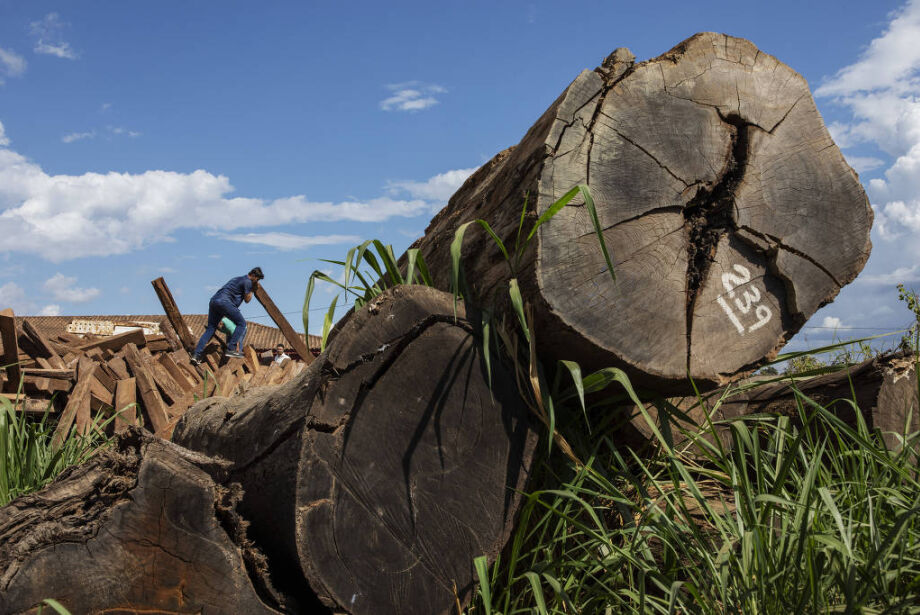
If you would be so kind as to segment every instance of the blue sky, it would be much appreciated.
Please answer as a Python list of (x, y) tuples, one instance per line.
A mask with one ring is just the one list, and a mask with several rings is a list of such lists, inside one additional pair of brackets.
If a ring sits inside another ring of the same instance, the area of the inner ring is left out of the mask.
[[(0, 307), (11, 306), (19, 313), (160, 313), (150, 280), (164, 274), (183, 312), (203, 313), (214, 287), (258, 264), (266, 273), (265, 286), (296, 327), (308, 274), (364, 238), (380, 238), (402, 253), (468, 173), (519, 138), (580, 71), (598, 65), (616, 46), (628, 46), (640, 61), (657, 55), (698, 31), (712, 30), (746, 38), (806, 76), (827, 124), (866, 187), (876, 212), (873, 255), (861, 278), (815, 316), (790, 347), (819, 344), (834, 335), (859, 335), (904, 326), (911, 318), (898, 303), (894, 284), (920, 285), (920, 107), (920, 2), (657, 2), (346, 2), (57, 2), (0, 0)], [(266, 319), (255, 301), (243, 308), (248, 319)], [(318, 290), (317, 307), (332, 297)], [(318, 310), (310, 329), (322, 325)]]

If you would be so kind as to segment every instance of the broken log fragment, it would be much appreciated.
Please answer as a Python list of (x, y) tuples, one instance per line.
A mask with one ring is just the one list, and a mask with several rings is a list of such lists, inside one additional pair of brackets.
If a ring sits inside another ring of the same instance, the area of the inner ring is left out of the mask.
[(118, 441), (117, 450), (102, 452), (85, 464), (67, 469), (54, 483), (37, 493), (21, 497), (0, 510), (0, 612), (7, 614), (29, 613), (46, 598), (53, 597), (73, 613), (280, 613), (281, 609), (264, 574), (264, 559), (245, 536), (245, 523), (236, 511), (240, 491), (217, 484), (211, 476), (221, 474), (220, 463), (132, 429)]
[(461, 303), (455, 315), (453, 295), (423, 287), (403, 286), (391, 289), (348, 317), (325, 352), (297, 378), (276, 388), (260, 388), (228, 400), (206, 400), (191, 408), (175, 429), (173, 441), (230, 460), (228, 479), (241, 483), (244, 493), (239, 512), (251, 522), (250, 536), (267, 554), (274, 584), (300, 606), (319, 600), (336, 613), (453, 613), (471, 597), (474, 580), (472, 559), (485, 554), (491, 563), (506, 544), (532, 462), (536, 436), (512, 376), (499, 361), (492, 361), (491, 388), (478, 339)]
[[(861, 270), (869, 255), (872, 213), (860, 183), (833, 142), (800, 75), (746, 40), (707, 32), (686, 40), (660, 57), (636, 64), (630, 51), (619, 48), (596, 70), (582, 72), (515, 146), (496, 155), (465, 182), (417, 242), (438, 287), (448, 288), (451, 269), (450, 244), (460, 223), (484, 218), (511, 251), (526, 196), (530, 224), (576, 184), (588, 184), (617, 279), (612, 279), (584, 200), (579, 195), (538, 229), (517, 270), (522, 292), (534, 309), (541, 358), (576, 360), (587, 370), (612, 366), (626, 369), (636, 383), (655, 389), (690, 392), (688, 377), (704, 388), (722, 385), (776, 352), (820, 306), (832, 300)], [(508, 267), (490, 236), (473, 226), (464, 239), (463, 266), (476, 300), (486, 305), (507, 295)]]

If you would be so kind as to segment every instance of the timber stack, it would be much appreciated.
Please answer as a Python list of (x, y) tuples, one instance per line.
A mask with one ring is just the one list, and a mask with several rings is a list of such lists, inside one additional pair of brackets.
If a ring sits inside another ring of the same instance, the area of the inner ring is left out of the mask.
[[(9, 309), (0, 312), (1, 365), (8, 366), (0, 378), (0, 392), (17, 410), (42, 415), (47, 411), (57, 421), (56, 438), (63, 439), (73, 427), (82, 434), (102, 423), (110, 423), (114, 431), (123, 431), (129, 425), (144, 427), (167, 439), (177, 421), (196, 401), (214, 396), (231, 397), (249, 388), (285, 383), (302, 371), (308, 363), (288, 358), (281, 363), (266, 363), (251, 345), (245, 347), (244, 358), (222, 359), (222, 340), (217, 336), (205, 349), (204, 362), (197, 367), (189, 361), (190, 332), (177, 309), (167, 311), (168, 320), (158, 327), (159, 333), (145, 333), (145, 325), (157, 323), (122, 323), (123, 332), (105, 336), (91, 321), (76, 329), (86, 332), (57, 332), (52, 338), (46, 335), (27, 318), (16, 318)], [(160, 277), (154, 281), (154, 288), (168, 290)], [(298, 336), (304, 348), (303, 336)]]
[[(872, 213), (858, 179), (831, 140), (802, 77), (743, 39), (704, 32), (657, 58), (637, 64), (629, 50), (617, 49), (599, 68), (579, 74), (515, 147), (501, 152), (468, 179), (416, 243), (438, 288), (394, 286), (344, 318), (321, 356), (286, 384), (249, 390), (229, 399), (208, 398), (172, 417), (164, 405), (169, 444), (129, 428), (116, 449), (66, 473), (47, 489), (0, 509), (0, 612), (25, 613), (50, 593), (77, 612), (456, 613), (469, 604), (474, 586), (473, 558), (484, 556), (490, 565), (506, 547), (533, 464), (537, 435), (534, 398), (502, 359), (483, 352), (482, 310), (513, 316), (507, 289), (517, 279), (535, 333), (537, 358), (547, 366), (563, 358), (584, 368), (621, 367), (648, 392), (661, 397), (729, 384), (773, 356), (815, 311), (857, 275), (867, 260)], [(102, 360), (74, 353), (77, 386), (94, 391), (93, 375), (114, 359), (153, 375), (136, 389), (163, 395), (156, 364), (135, 341)], [(484, 218), (506, 249), (484, 233), (468, 232), (462, 260), (469, 293), (459, 304), (447, 289), (452, 278), (451, 247), (458, 226)], [(595, 204), (579, 196), (566, 204), (525, 243), (530, 228), (576, 184), (587, 184)], [(861, 371), (875, 384), (873, 418), (890, 397), (885, 364)], [(126, 570), (90, 586), (81, 582), (82, 570)], [(157, 290), (168, 316), (175, 310), (170, 294)], [(753, 397), (735, 411), (763, 407)], [(773, 390), (777, 405), (789, 391)], [(53, 514), (35, 513), (55, 502)]]

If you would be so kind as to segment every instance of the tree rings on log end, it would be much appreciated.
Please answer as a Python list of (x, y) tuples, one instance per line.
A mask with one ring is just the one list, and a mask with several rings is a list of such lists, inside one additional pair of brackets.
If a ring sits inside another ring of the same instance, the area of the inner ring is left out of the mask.
[[(616, 70), (606, 66), (580, 75), (557, 102), (555, 118), (544, 134), (547, 156), (538, 179), (537, 216), (578, 182), (589, 185), (617, 278), (611, 279), (583, 200), (574, 200), (539, 230), (535, 278), (548, 315), (542, 322), (553, 331), (543, 337), (548, 354), (579, 361), (579, 354), (629, 369), (641, 383), (666, 387), (684, 384), (689, 376), (704, 386), (719, 385), (775, 353), (820, 306), (828, 302), (862, 270), (870, 251), (871, 210), (857, 177), (834, 144), (816, 108), (804, 78), (746, 40), (706, 32), (694, 36), (658, 58)], [(595, 348), (582, 349), (584, 339)]]

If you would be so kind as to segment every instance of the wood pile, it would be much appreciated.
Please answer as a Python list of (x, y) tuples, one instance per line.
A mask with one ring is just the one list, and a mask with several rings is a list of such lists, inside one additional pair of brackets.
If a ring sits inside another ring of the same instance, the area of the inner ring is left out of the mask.
[(9, 309), (0, 315), (3, 350), (0, 365), (8, 365), (0, 382), (2, 395), (23, 411), (35, 413), (51, 412), (58, 421), (57, 436), (62, 439), (74, 425), (79, 433), (85, 433), (98, 417), (106, 418), (114, 414), (114, 429), (121, 432), (130, 424), (144, 427), (168, 439), (176, 422), (196, 401), (213, 396), (229, 397), (249, 388), (285, 383), (302, 371), (306, 363), (287, 359), (282, 363), (264, 364), (252, 346), (245, 347), (245, 358), (222, 360), (221, 345), (214, 341), (206, 347), (204, 363), (194, 366), (171, 325), (165, 323), (162, 335), (145, 335), (141, 328), (110, 336), (63, 333), (49, 339), (26, 319), (16, 320)]

